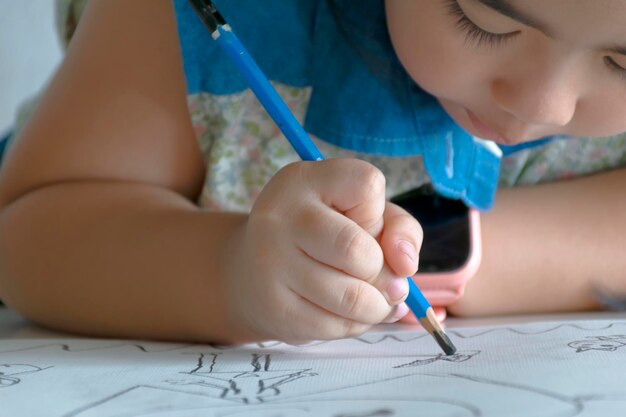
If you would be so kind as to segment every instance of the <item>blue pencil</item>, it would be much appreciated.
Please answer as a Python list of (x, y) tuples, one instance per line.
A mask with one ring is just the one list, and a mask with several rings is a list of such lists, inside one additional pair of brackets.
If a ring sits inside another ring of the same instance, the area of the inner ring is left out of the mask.
[[(273, 87), (224, 19), (210, 0), (189, 0), (197, 14), (210, 31), (211, 35), (238, 68), (261, 103), (278, 126), (303, 161), (320, 161), (324, 158), (303, 128)], [(430, 304), (409, 276), (409, 294), (406, 300), (408, 306), (422, 325), (434, 338), (447, 355), (451, 355), (456, 352), (456, 348), (448, 337), (438, 321)]]

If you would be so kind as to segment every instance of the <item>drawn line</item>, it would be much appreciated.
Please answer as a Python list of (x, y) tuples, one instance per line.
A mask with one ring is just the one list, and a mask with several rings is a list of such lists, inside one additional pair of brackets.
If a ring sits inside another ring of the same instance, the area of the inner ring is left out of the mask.
[(114, 394), (96, 402), (89, 404), (71, 412), (65, 415), (64, 417), (73, 417), (89, 409), (94, 408), (106, 402), (121, 396), (129, 392), (141, 387), (142, 386), (136, 386), (124, 390)]
[(487, 378), (460, 374), (452, 373), (448, 375), (483, 384), (494, 385), (499, 387), (504, 386), (541, 395), (559, 401), (563, 402), (574, 407), (574, 412), (572, 416), (579, 414), (583, 410), (584, 406), (580, 401), (564, 395), (555, 392), (529, 386), (503, 381), (492, 380)]
[(259, 357), (262, 356), (262, 355), (254, 353), (255, 354), (252, 354), (251, 366), (253, 367), (253, 372), (258, 372), (261, 370), (261, 366), (259, 363)]
[[(185, 394), (215, 400), (219, 400), (213, 396), (188, 391), (145, 385), (136, 385), (113, 394), (101, 400), (96, 401), (63, 415), (62, 417), (74, 417), (84, 412), (97, 407), (107, 402), (120, 397), (132, 391), (142, 388), (164, 391), (172, 393)], [(230, 407), (232, 404), (225, 404), (212, 406), (210, 408), (219, 407)], [(180, 409), (176, 411), (182, 411), (186, 409)], [(204, 409), (208, 407), (200, 407)]]
[[(472, 335), (463, 335), (461, 329), (447, 329), (447, 334), (451, 333), (460, 338), (465, 339), (469, 339), (485, 335), (493, 332), (506, 331), (522, 335), (535, 335), (544, 334), (565, 327), (569, 327), (587, 331), (605, 330), (620, 325), (626, 325), (626, 322), (618, 322), (616, 323), (611, 323), (603, 327), (593, 328), (584, 327), (577, 324), (563, 323), (550, 328), (537, 331), (524, 331), (511, 327), (502, 327), (494, 328)], [(415, 336), (405, 337), (401, 337), (391, 334), (384, 334), (375, 338), (371, 336), (369, 338), (361, 337), (356, 337), (348, 340), (357, 341), (369, 345), (373, 345), (382, 343), (388, 340), (394, 341), (400, 343), (409, 343), (428, 336), (428, 333), (420, 329), (420, 334)], [(284, 343), (275, 341), (256, 343), (257, 347), (264, 349), (284, 345)], [(333, 341), (322, 340), (313, 342), (304, 346), (304, 348), (318, 346), (323, 344), (332, 343)]]
[[(190, 374), (194, 374), (199, 371), (204, 367), (204, 360), (205, 354), (203, 353), (190, 353), (188, 354), (195, 355), (199, 355), (196, 368), (188, 372), (183, 372), (181, 373)], [(209, 368), (209, 372), (213, 372), (213, 369), (216, 363), (217, 358), (220, 354), (211, 353), (212, 358), (211, 364)]]
[(369, 412), (362, 413), (362, 412), (355, 413), (341, 414), (334, 416), (337, 417), (377, 417), (392, 416), (395, 414), (393, 410), (384, 408), (386, 409), (380, 409)]
[[(457, 400), (448, 398), (420, 396), (414, 397), (397, 397), (381, 399), (359, 399), (358, 402), (362, 404), (368, 401), (380, 402), (381, 401), (397, 403), (400, 402), (425, 402), (442, 404), (453, 407), (458, 407), (467, 410), (473, 417), (480, 417), (483, 415), (482, 410), (472, 404)], [(272, 406), (277, 405), (282, 405), (286, 406), (303, 402), (307, 403), (307, 400), (297, 400), (285, 401), (281, 400), (272, 402)], [(319, 402), (323, 401), (328, 402), (338, 402), (357, 401), (353, 398), (343, 399), (322, 399), (315, 399), (315, 402)], [(419, 411), (418, 407), (415, 411)]]
[(626, 322), (621, 322), (617, 323), (611, 323), (605, 327), (593, 328), (588, 328), (575, 324), (564, 323), (548, 329), (544, 329), (539, 331), (531, 331), (527, 332), (508, 327), (502, 327), (491, 329), (475, 334), (466, 336), (458, 332), (461, 330), (447, 330), (448, 333), (452, 333), (458, 337), (465, 339), (469, 339), (485, 335), (493, 332), (504, 331), (509, 331), (521, 335), (535, 335), (548, 333), (563, 327), (568, 327), (575, 328), (581, 330), (590, 331), (605, 330), (611, 328), (616, 325), (626, 325)]
[[(428, 333), (424, 332), (424, 333), (417, 336), (405, 338), (401, 338), (395, 335), (383, 335), (380, 339), (371, 341), (361, 337), (354, 338), (363, 343), (371, 345), (381, 343), (387, 340), (393, 340), (401, 343), (405, 343), (414, 341), (428, 336)], [(424, 331), (421, 328), (420, 331)]]
[(0, 388), (4, 388), (12, 386), (20, 383), (22, 381), (18, 378), (9, 376), (0, 376)]
[(38, 345), (30, 347), (1, 351), (0, 354), (5, 353), (10, 353), (27, 351), (47, 348), (52, 347), (58, 347), (67, 352), (80, 352), (104, 350), (122, 347), (133, 347), (145, 353), (155, 353), (168, 352), (183, 349), (188, 347), (199, 346), (196, 344), (188, 344), (176, 346), (175, 347), (169, 346), (169, 347), (157, 350), (149, 350), (139, 344), (134, 344), (124, 343), (106, 346), (83, 348), (72, 348), (67, 344), (60, 344), (55, 344)]
[(323, 389), (319, 391), (311, 392), (297, 395), (299, 397), (288, 397), (275, 401), (276, 402), (282, 403), (291, 399), (292, 398), (301, 398), (321, 394), (343, 390), (363, 387), (374, 384), (380, 384), (400, 379), (424, 374), (418, 372), (413, 373), (395, 376), (388, 377), (381, 380), (371, 381), (360, 383), (353, 385)]
[(203, 367), (204, 354), (202, 353), (200, 353), (198, 359), (196, 368), (195, 368), (189, 372), (191, 373), (195, 373), (196, 372)]
[(37, 369), (28, 370), (12, 373), (8, 373), (0, 371), (0, 376), (9, 376), (31, 373), (39, 372), (48, 369), (55, 367), (53, 366), (44, 367), (44, 368), (35, 365), (18, 363), (12, 363), (10, 364), (0, 364), (0, 368), (3, 367), (9, 367), (20, 366), (25, 367), (36, 368)]

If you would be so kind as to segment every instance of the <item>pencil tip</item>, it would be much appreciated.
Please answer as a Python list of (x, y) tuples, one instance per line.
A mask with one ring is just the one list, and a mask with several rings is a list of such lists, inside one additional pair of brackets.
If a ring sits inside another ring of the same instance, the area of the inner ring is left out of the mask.
[(449, 356), (455, 354), (457, 350), (452, 342), (445, 332), (436, 330), (433, 333), (433, 335), (438, 344), (442, 349), (448, 357)]
[(438, 344), (442, 349), (447, 356), (453, 355), (457, 350), (456, 348), (445, 332), (443, 328), (437, 319), (433, 309), (429, 308), (425, 317), (420, 318), (419, 321), (427, 332), (432, 335)]

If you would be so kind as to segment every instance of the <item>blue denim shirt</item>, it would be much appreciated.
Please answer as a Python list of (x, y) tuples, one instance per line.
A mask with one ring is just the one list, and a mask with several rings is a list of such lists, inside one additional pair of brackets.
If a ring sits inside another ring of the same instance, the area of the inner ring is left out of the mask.
[[(458, 126), (443, 109), (436, 99), (421, 89), (403, 68), (394, 51), (388, 34), (383, 0), (360, 0), (357, 7), (353, 0), (215, 0), (214, 3), (270, 80), (296, 87), (311, 87), (311, 97), (304, 124), (308, 132), (331, 144), (362, 153), (400, 157), (421, 154), (427, 171), (437, 191), (449, 197), (461, 199), (469, 205), (483, 210), (491, 207), (497, 187), (501, 152), (494, 146), (485, 146), (483, 141), (476, 140)], [(189, 95), (201, 92), (220, 95), (234, 94), (245, 90), (248, 86), (235, 67), (217, 46), (186, 0), (174, 0)]]

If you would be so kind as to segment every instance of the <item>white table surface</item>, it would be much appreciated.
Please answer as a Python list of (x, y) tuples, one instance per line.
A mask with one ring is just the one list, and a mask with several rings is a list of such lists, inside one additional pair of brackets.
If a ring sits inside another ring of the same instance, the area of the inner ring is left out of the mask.
[[(500, 325), (549, 321), (592, 320), (622, 319), (626, 320), (626, 312), (589, 312), (585, 313), (574, 313), (531, 315), (475, 318), (448, 318), (446, 321), (446, 327), (450, 328)], [(9, 309), (0, 307), (0, 342), (5, 339), (64, 338), (79, 338), (79, 336), (61, 333), (49, 330), (30, 322)], [(393, 326), (402, 326), (406, 329), (406, 325), (390, 325)]]

